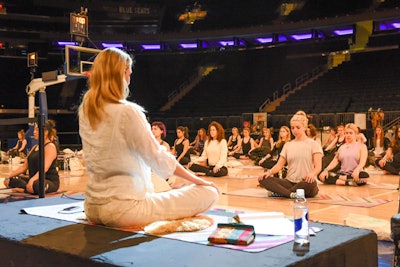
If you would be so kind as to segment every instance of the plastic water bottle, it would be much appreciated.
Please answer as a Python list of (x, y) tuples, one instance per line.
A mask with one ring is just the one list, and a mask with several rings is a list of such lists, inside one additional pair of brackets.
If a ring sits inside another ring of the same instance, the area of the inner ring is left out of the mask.
[(64, 176), (69, 177), (69, 160), (65, 155), (64, 157), (64, 163), (63, 161), (64, 165), (63, 163), (64, 167), (63, 165), (64, 171)]
[(309, 235), (308, 214), (308, 210), (307, 201), (305, 197), (304, 189), (297, 189), (296, 192), (297, 196), (295, 200), (294, 201), (294, 242), (302, 245), (307, 244), (309, 244)]
[(12, 167), (13, 161), (12, 163), (13, 160), (12, 155), (9, 155), (8, 161), (9, 171), (10, 172), (12, 172)]

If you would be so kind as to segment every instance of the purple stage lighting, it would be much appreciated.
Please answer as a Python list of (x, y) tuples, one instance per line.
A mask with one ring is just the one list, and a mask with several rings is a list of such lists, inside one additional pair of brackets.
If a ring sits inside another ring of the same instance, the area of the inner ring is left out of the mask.
[(396, 23), (392, 23), (392, 26), (397, 29), (400, 29), (400, 22), (394, 22)]
[(197, 43), (181, 43), (180, 46), (185, 49), (193, 49), (198, 47)]
[(279, 35), (277, 39), (278, 39), (278, 42), (283, 42), (287, 41), (287, 37), (283, 35)]
[(222, 46), (233, 46), (234, 45), (234, 41), (233, 40), (231, 41), (219, 41), (218, 43)]
[(102, 43), (102, 45), (104, 48), (108, 48), (112, 47), (117, 48), (122, 48), (124, 47), (122, 43)]
[(60, 41), (57, 42), (58, 46), (67, 46), (65, 45), (72, 46), (76, 46), (77, 44), (78, 43), (74, 42)]
[(301, 40), (310, 39), (312, 38), (312, 34), (310, 33), (306, 33), (308, 34), (297, 34), (291, 35), (291, 37), (298, 41)]
[(256, 38), (256, 42), (257, 40), (258, 42), (263, 44), (268, 43), (272, 43), (273, 39), (272, 37), (267, 37), (269, 38)]
[(333, 32), (337, 35), (350, 35), (354, 33), (354, 30), (352, 29), (343, 29), (339, 30), (334, 30)]
[(161, 49), (161, 45), (159, 44), (144, 44), (140, 46), (145, 50), (159, 50)]
[(384, 30), (388, 30), (390, 28), (384, 23), (380, 23), (379, 26), (379, 30), (384, 31)]

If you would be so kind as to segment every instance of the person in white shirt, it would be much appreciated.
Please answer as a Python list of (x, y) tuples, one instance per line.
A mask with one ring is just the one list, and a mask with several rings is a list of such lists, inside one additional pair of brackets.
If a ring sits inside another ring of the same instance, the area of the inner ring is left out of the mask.
[(191, 171), (198, 173), (203, 173), (208, 176), (219, 177), (228, 175), (227, 162), (227, 157), (228, 149), (224, 131), (222, 125), (214, 121), (209, 124), (208, 130), (210, 138), (205, 142), (205, 146), (203, 152), (200, 157), (193, 162), (189, 162), (188, 166)]
[[(116, 48), (107, 48), (99, 53), (93, 63), (89, 80), (89, 90), (85, 93), (82, 103), (79, 108), (79, 131), (82, 141), (87, 173), (89, 177), (86, 188), (84, 206), (85, 213), (89, 222), (114, 227), (142, 227), (156, 221), (178, 219), (193, 216), (209, 209), (218, 201), (219, 195), (218, 189), (214, 183), (199, 178), (179, 164), (173, 155), (160, 145), (151, 132), (150, 125), (147, 121), (142, 107), (126, 100), (129, 90), (130, 76), (132, 72), (133, 60), (128, 54)], [(151, 170), (161, 177), (167, 177), (175, 175), (190, 181), (191, 185), (178, 189), (160, 193), (155, 193), (151, 180)]]
[(367, 139), (363, 133), (362, 132), (360, 128), (361, 127), (357, 127), (358, 134), (357, 135), (357, 141), (361, 143), (365, 144), (367, 143)]

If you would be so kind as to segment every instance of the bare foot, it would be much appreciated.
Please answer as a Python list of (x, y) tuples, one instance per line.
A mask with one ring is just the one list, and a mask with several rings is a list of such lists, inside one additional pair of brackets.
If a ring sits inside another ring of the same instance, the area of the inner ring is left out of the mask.
[(24, 193), (25, 190), (22, 188), (12, 188), (12, 192), (20, 193)]

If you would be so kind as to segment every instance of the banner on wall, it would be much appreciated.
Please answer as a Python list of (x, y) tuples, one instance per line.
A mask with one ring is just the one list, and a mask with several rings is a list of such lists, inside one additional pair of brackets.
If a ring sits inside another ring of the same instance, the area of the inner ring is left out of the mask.
[(265, 126), (267, 126), (267, 114), (266, 112), (264, 113), (253, 113), (253, 124), (254, 124), (260, 127), (260, 129)]
[(361, 130), (366, 130), (366, 114), (364, 113), (355, 113), (354, 116), (354, 123), (359, 127), (360, 127)]

